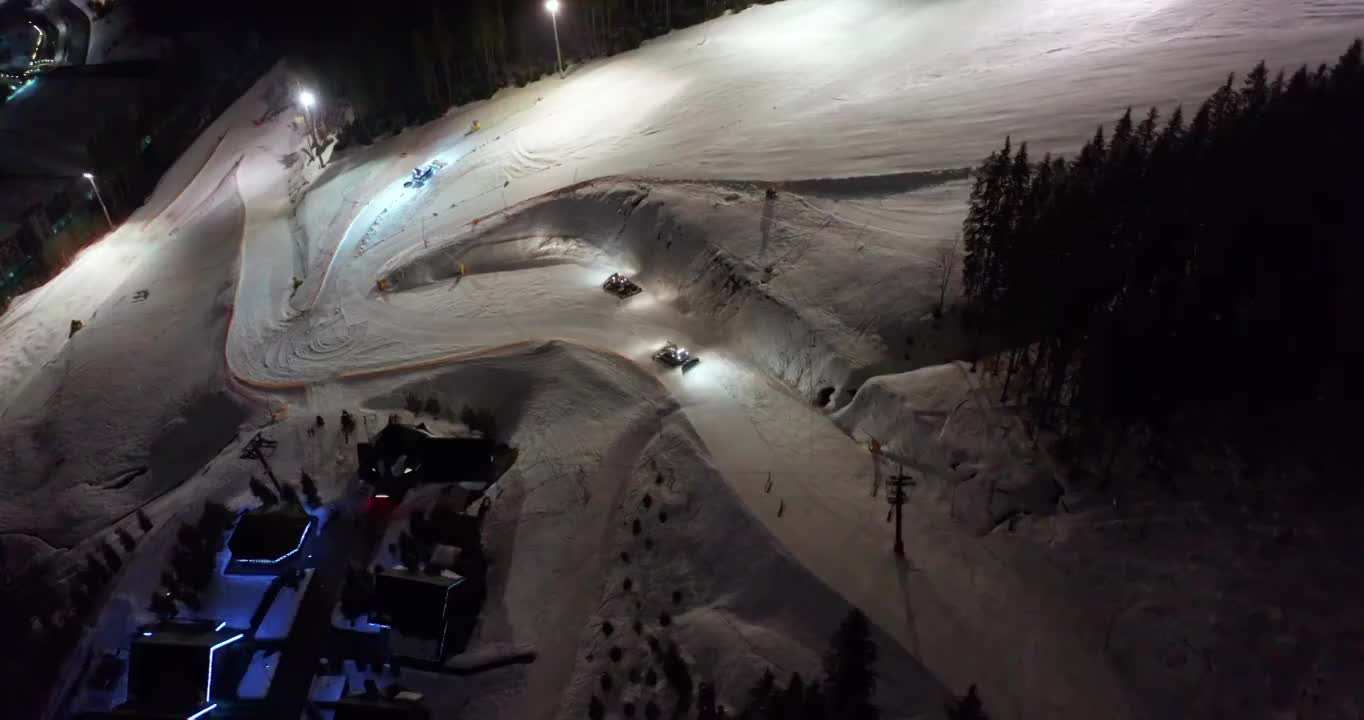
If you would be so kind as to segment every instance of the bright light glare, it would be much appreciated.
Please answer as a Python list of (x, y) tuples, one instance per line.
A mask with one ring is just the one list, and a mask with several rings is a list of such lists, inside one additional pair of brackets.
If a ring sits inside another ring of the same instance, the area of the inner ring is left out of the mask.
[(83, 177), (88, 180), (93, 180), (94, 178), (93, 174), (87, 172), (82, 174), (82, 178)]
[(303, 107), (311, 109), (316, 104), (316, 96), (311, 90), (303, 90), (299, 92), (298, 98), (300, 103)]
[(546, 0), (545, 5), (545, 9), (552, 14), (557, 14), (560, 8), (560, 0)]

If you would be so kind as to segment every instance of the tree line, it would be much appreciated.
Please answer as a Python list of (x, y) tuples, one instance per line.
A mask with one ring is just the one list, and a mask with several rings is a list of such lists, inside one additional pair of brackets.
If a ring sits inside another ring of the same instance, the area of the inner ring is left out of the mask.
[(1030, 158), (1026, 144), (1006, 143), (978, 167), (964, 225), (963, 285), (981, 356), (1002, 381), (1002, 400), (1016, 402), (1034, 426), (1068, 433), (1101, 426), (1109, 452), (1137, 427), (1160, 439), (1210, 441), (1240, 449), (1251, 462), (1272, 461), (1271, 453), (1308, 454), (1322, 471), (1348, 459), (1348, 431), (1361, 384), (1346, 382), (1364, 360), (1359, 282), (1364, 206), (1360, 170), (1364, 162), (1364, 82), (1358, 39), (1335, 64), (1272, 76), (1262, 62), (1239, 82), (1231, 76), (1188, 118), (1180, 107), (1164, 117), (1154, 108), (1137, 119), (1129, 109), (1106, 134), (1102, 125), (1074, 158)]
[[(779, 681), (770, 668), (764, 671), (746, 695), (744, 705), (733, 715), (739, 720), (878, 720), (882, 713), (875, 703), (877, 680), (877, 647), (871, 637), (871, 626), (865, 614), (854, 607), (845, 617), (833, 634), (823, 658), (822, 676), (808, 680), (794, 672), (785, 684)], [(973, 684), (964, 696), (955, 698), (944, 708), (950, 720), (988, 720)], [(730, 712), (718, 703), (714, 685), (702, 681), (697, 695), (696, 720), (722, 720), (731, 717)]]
[[(345, 102), (353, 111), (353, 121), (341, 140), (367, 143), (379, 135), (436, 118), (449, 107), (489, 97), (499, 88), (524, 84), (556, 70), (554, 30), (542, 0), (408, 0), (396, 3), (365, 2), (337, 3), (320, 0), (300, 0), (288, 3), (254, 0), (226, 3), (186, 3), (181, 0), (134, 0), (135, 16), (146, 30), (165, 33), (235, 25), (260, 31), (270, 46), (296, 63), (302, 76), (332, 102)], [(563, 0), (556, 20), (565, 62), (613, 54), (638, 47), (645, 39), (755, 4), (767, 4), (776, 0)]]

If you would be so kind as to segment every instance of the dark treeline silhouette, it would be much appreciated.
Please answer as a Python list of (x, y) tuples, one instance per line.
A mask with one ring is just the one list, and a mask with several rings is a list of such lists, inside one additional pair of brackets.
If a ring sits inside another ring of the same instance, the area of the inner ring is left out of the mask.
[(1025, 144), (995, 152), (979, 167), (964, 228), (964, 286), (980, 338), (995, 338), (1006, 351), (985, 361), (1002, 379), (1004, 399), (1018, 402), (1033, 423), (1068, 434), (1100, 427), (1110, 454), (1138, 427), (1158, 439), (1228, 443), (1253, 462), (1270, 461), (1274, 452), (1314, 458), (1318, 471), (1337, 469), (1347, 453), (1360, 384), (1347, 382), (1361, 365), (1361, 296), (1357, 274), (1364, 256), (1364, 81), (1359, 40), (1333, 66), (1272, 77), (1262, 62), (1239, 82), (1231, 77), (1189, 118), (1179, 109), (1162, 118), (1155, 109), (1136, 120), (1129, 109), (1106, 136), (1102, 126), (1074, 159), (1030, 158)]
[[(365, 144), (378, 135), (438, 117), (446, 108), (490, 96), (497, 88), (523, 84), (555, 70), (555, 48), (552, 24), (541, 0), (404, 0), (400, 2), (357, 2), (246, 0), (224, 3), (188, 3), (181, 0), (136, 0), (134, 6), (143, 28), (166, 33), (237, 23), (263, 33), (267, 45), (294, 61), (326, 98), (342, 101), (354, 110), (355, 122), (345, 137)], [(637, 48), (643, 40), (735, 10), (776, 0), (565, 0), (558, 14), (558, 29), (565, 62)]]
[[(745, 720), (876, 720), (880, 715), (875, 703), (877, 649), (871, 638), (869, 621), (860, 610), (854, 609), (849, 612), (833, 635), (824, 658), (823, 677), (807, 682), (798, 673), (793, 674), (784, 687), (779, 683), (770, 669), (763, 673), (748, 694), (745, 705), (737, 717)], [(699, 718), (724, 717), (724, 713), (702, 712)], [(704, 699), (700, 704), (704, 711), (714, 703)]]

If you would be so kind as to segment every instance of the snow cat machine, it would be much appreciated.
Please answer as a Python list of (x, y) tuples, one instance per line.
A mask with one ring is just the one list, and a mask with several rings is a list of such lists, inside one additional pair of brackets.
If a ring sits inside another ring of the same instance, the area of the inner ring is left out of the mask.
[(621, 299), (625, 299), (642, 292), (642, 288), (628, 277), (620, 273), (612, 273), (602, 285), (603, 289), (615, 295)]
[(668, 341), (664, 346), (653, 355), (656, 361), (670, 367), (679, 367), (686, 372), (699, 363), (699, 358), (691, 354), (688, 349)]
[(423, 187), (430, 179), (434, 174), (435, 168), (429, 165), (424, 167), (420, 166), (412, 170), (411, 176), (410, 180), (404, 183), (405, 188)]

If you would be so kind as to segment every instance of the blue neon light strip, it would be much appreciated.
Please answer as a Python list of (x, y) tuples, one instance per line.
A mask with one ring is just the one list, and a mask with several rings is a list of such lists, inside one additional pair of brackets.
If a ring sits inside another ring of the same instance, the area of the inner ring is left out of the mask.
[(16, 89), (7, 97), (7, 101), (12, 100), (18, 97), (29, 90), (33, 86), (37, 83), (37, 79), (29, 79), (29, 80)]
[(226, 625), (226, 621), (221, 621), (215, 629), (214, 632), (218, 632), (222, 630)]
[(214, 710), (218, 705), (214, 703), (200, 710), (187, 718), (185, 720), (196, 720), (201, 717)]
[(281, 562), (295, 554), (300, 550), (306, 541), (314, 521), (310, 520), (301, 535), (297, 546), (293, 549), (278, 558), (272, 560), (262, 559), (240, 559), (239, 562), (247, 563), (274, 564)]
[[(244, 634), (240, 633), (232, 637), (222, 641), (211, 647), (209, 651), (207, 684), (205, 690), (205, 702), (211, 701), (214, 656), (214, 653), (221, 648), (243, 638)], [(212, 707), (198, 713), (201, 714), (212, 709)]]

